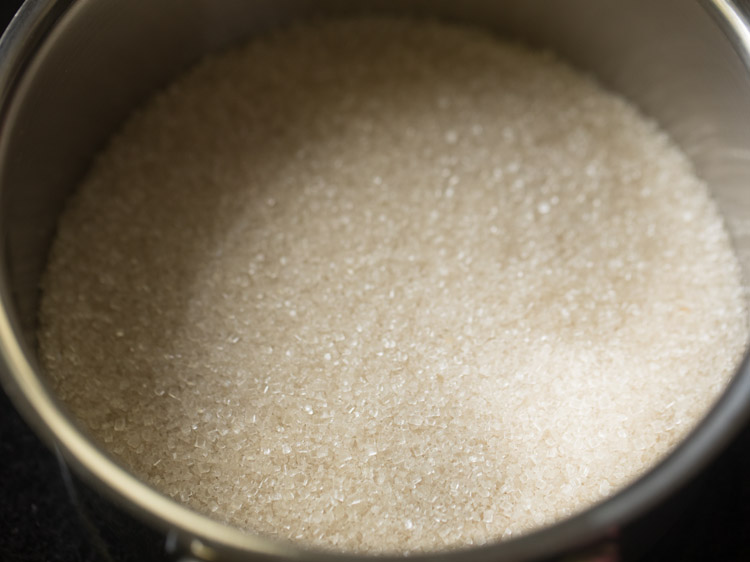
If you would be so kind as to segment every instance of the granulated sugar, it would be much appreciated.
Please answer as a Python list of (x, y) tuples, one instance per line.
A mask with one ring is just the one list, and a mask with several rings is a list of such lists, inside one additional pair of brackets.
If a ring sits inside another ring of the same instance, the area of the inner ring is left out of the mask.
[(513, 536), (588, 507), (641, 474), (683, 438), (726, 385), (744, 349), (748, 330), (738, 267), (717, 210), (683, 154), (634, 108), (552, 57), (505, 44), (478, 30), (381, 18), (296, 25), (202, 63), (135, 113), (98, 159), (62, 219), (43, 287), (40, 338), (41, 358), (60, 396), (91, 433), (120, 461), (161, 491), (212, 517), (264, 535), (349, 551), (420, 551), (474, 544)]

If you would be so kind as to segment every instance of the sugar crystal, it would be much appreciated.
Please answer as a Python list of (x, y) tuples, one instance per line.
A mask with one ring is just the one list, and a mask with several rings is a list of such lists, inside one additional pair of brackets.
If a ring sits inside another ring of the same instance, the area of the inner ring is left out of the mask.
[(629, 483), (679, 443), (711, 405), (731, 377), (746, 345), (747, 319), (737, 260), (707, 188), (668, 137), (630, 105), (557, 60), (461, 26), (380, 17), (298, 24), (205, 60), (134, 113), (96, 161), (63, 215), (43, 283), (39, 336), (41, 361), (64, 403), (117, 460), (160, 491), (210, 517), (262, 535), (343, 551), (404, 553), (463, 546), (516, 536), (586, 508)]

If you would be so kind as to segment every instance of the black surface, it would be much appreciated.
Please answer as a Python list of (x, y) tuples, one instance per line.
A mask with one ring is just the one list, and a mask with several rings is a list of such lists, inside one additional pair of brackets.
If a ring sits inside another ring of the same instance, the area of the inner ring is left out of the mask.
[(68, 500), (59, 466), (54, 455), (45, 448), (14, 411), (4, 393), (0, 398), (0, 558), (4, 562), (29, 561), (90, 562), (99, 561), (81, 525), (76, 510)]
[[(110, 557), (103, 555), (91, 532), (70, 501), (61, 470), (55, 455), (46, 449), (16, 413), (6, 396), (0, 392), (0, 562), (99, 562)], [(750, 561), (750, 428), (744, 432), (704, 475), (698, 492), (680, 518), (643, 558), (644, 562), (679, 561), (710, 561), (731, 562)], [(16, 0), (0, 0), (0, 28), (4, 28), (20, 2)], [(125, 541), (121, 548), (116, 547), (110, 556), (115, 560), (133, 559), (123, 554), (128, 547)], [(117, 529), (108, 529), (115, 536)]]

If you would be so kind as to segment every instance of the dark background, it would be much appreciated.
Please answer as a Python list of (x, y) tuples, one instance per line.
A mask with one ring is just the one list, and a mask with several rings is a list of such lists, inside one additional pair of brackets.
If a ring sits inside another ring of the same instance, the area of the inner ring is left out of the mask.
[[(102, 557), (92, 543), (91, 537), (68, 498), (61, 471), (54, 453), (46, 449), (17, 414), (5, 394), (0, 391), (0, 562), (100, 562)], [(644, 562), (671, 561), (707, 561), (730, 562), (750, 561), (750, 426), (733, 443), (702, 477), (697, 493), (687, 508), (644, 558)], [(0, 29), (4, 29), (21, 2), (17, 0), (0, 0)]]

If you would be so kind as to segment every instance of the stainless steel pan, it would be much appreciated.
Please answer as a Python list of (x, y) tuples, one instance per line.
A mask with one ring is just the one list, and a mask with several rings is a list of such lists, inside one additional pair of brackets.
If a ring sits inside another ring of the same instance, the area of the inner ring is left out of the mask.
[[(134, 106), (202, 56), (281, 23), (319, 13), (339, 14), (366, 11), (419, 14), (474, 23), (535, 45), (550, 47), (612, 88), (625, 94), (665, 127), (694, 160), (699, 173), (707, 180), (726, 218), (746, 274), (750, 273), (750, 71), (750, 4), (741, 0), (339, 0), (28, 0), (0, 42), (0, 360), (3, 384), (20, 411), (48, 443), (58, 449), (78, 475), (110, 500), (164, 534), (168, 553), (186, 560), (291, 559), (312, 560), (332, 557), (237, 531), (195, 513), (151, 489), (115, 463), (82, 432), (51, 393), (36, 362), (34, 333), (39, 281), (61, 206), (88, 166), (92, 156)], [(435, 560), (528, 560), (572, 556), (571, 561), (597, 556), (615, 558), (619, 541), (699, 473), (747, 421), (750, 404), (750, 373), (745, 362), (714, 409), (682, 445), (648, 474), (610, 499), (577, 516), (524, 537), (485, 547), (430, 555)]]

